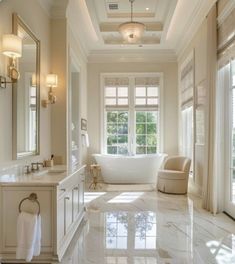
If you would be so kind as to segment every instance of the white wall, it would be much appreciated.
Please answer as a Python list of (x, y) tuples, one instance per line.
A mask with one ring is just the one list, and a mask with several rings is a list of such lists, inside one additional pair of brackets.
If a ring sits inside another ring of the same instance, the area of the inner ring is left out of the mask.
[(68, 50), (67, 27), (67, 18), (55, 18), (51, 20), (51, 72), (58, 75), (58, 86), (54, 90), (57, 97), (57, 101), (56, 104), (47, 106), (51, 109), (51, 150), (54, 155), (62, 157), (62, 163), (65, 164), (67, 163), (67, 105), (68, 78)]
[[(9, 0), (0, 2), (0, 39), (2, 38), (2, 34), (11, 33), (12, 31), (12, 13), (17, 12), (41, 42), (41, 98), (46, 98), (48, 89), (45, 86), (45, 76), (50, 72), (50, 20), (45, 11), (41, 7), (36, 0)], [(8, 85), (6, 90), (0, 90), (0, 163), (15, 163), (15, 161), (12, 162), (12, 96), (11, 85)], [(48, 157), (51, 153), (50, 148), (50, 109), (41, 108), (40, 113), (40, 157), (37, 157), (38, 160)], [(0, 74), (5, 76), (7, 67), (8, 59), (0, 53)]]
[[(81, 119), (82, 118), (87, 119), (87, 60), (86, 56), (83, 52), (78, 39), (73, 34), (71, 29), (69, 27), (68, 31), (68, 35), (69, 47), (70, 58), (79, 68), (79, 96), (78, 106), (79, 110), (78, 121), (80, 125)], [(79, 158), (81, 164), (85, 164), (87, 160), (87, 148), (81, 144), (81, 134), (79, 139), (80, 143), (79, 152), (80, 157)]]
[(178, 84), (177, 75), (177, 63), (172, 62), (170, 63), (89, 63), (88, 66), (88, 129), (90, 140), (89, 156), (93, 153), (99, 153), (101, 149), (100, 140), (101, 123), (100, 118), (101, 109), (100, 102), (100, 73), (116, 73), (120, 72), (124, 73), (131, 72), (162, 72), (164, 75), (163, 99), (164, 115), (163, 119), (164, 127), (164, 132), (163, 151), (170, 155), (174, 155), (178, 154), (178, 95), (177, 88)]
[[(81, 118), (87, 118), (87, 73), (87, 67), (86, 56), (83, 52), (78, 38), (75, 35), (70, 26), (74, 10), (77, 8), (75, 0), (70, 0), (67, 6), (59, 16), (52, 19), (51, 24), (52, 49), (51, 54), (52, 71), (58, 74), (58, 80), (59, 78), (58, 86), (55, 90), (57, 97), (57, 103), (51, 107), (52, 109), (51, 132), (52, 151), (55, 156), (62, 156), (62, 162), (67, 165), (69, 161), (70, 149), (69, 143), (70, 137), (70, 117), (69, 113), (71, 107), (69, 103), (69, 91), (71, 83), (71, 64), (74, 64), (79, 72), (80, 85), (79, 86), (79, 100), (77, 103), (79, 107), (78, 123), (80, 123)], [(86, 163), (87, 149), (80, 145), (79, 152), (79, 159), (82, 164)]]

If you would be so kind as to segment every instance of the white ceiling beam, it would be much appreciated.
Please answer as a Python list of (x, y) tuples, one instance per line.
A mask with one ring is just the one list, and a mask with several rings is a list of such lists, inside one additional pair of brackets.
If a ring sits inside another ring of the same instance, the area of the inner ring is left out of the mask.
[[(114, 13), (108, 12), (107, 15), (108, 18), (130, 18), (130, 12), (128, 13)], [(145, 12), (143, 13), (133, 13), (133, 17), (136, 18), (153, 18), (155, 17), (155, 13), (148, 12), (150, 13)]]
[(88, 59), (88, 63), (92, 63), (123, 62), (146, 62), (150, 63), (151, 62), (155, 63), (164, 62), (175, 62), (177, 61), (177, 57), (174, 51), (170, 50), (149, 50), (141, 48), (138, 48), (138, 50), (132, 50), (128, 49), (128, 50), (123, 49), (115, 50), (106, 50), (100, 51), (94, 50), (89, 54)]
[[(101, 32), (118, 32), (118, 28), (120, 24), (121, 23), (110, 23), (104, 22), (106, 23), (100, 23), (99, 27)], [(146, 31), (161, 32), (163, 31), (163, 27), (162, 23), (158, 22), (146, 22), (148, 23), (144, 23), (146, 27)]]
[[(110, 45), (120, 45), (124, 44), (132, 46), (130, 45), (136, 45), (136, 43), (134, 44), (127, 43), (123, 42), (123, 39), (121, 38), (106, 38), (108, 39), (104, 39), (104, 43)], [(152, 38), (154, 37), (146, 37), (141, 39), (141, 43), (138, 44), (143, 45), (152, 45), (159, 44), (160, 42), (160, 38), (156, 37)]]

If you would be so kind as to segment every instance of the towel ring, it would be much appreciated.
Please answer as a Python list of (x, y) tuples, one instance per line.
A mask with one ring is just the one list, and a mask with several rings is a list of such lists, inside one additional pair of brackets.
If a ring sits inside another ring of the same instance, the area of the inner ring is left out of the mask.
[(19, 211), (21, 214), (21, 207), (23, 202), (27, 200), (31, 201), (32, 202), (36, 202), (38, 206), (38, 216), (40, 213), (40, 204), (37, 198), (37, 194), (35, 193), (31, 193), (29, 196), (21, 200), (19, 204)]

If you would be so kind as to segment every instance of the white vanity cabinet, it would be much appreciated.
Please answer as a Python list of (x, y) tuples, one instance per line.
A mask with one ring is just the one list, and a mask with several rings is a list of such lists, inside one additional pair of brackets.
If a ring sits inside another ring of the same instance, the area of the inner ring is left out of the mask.
[[(57, 187), (57, 207), (58, 205), (57, 214), (57, 237), (58, 235), (57, 244), (57, 250), (59, 253), (59, 259), (61, 259), (71, 240), (76, 230), (84, 215), (84, 172), (75, 172), (72, 177)], [(64, 209), (62, 210), (58, 208)]]
[[(16, 233), (17, 219), (19, 212), (19, 204), (22, 199), (29, 196), (32, 192), (37, 194), (41, 209), (42, 227), (42, 244), (40, 256), (33, 259), (32, 262), (39, 263), (55, 263), (60, 261), (69, 245), (75, 232), (82, 221), (84, 216), (84, 180), (85, 166), (82, 166), (75, 172), (57, 181), (53, 179), (54, 175), (44, 176), (50, 178), (51, 176), (52, 180), (44, 180), (30, 179), (24, 184), (23, 182), (5, 183), (0, 182), (0, 263), (19, 263), (19, 260), (15, 260), (16, 244)], [(37, 204), (27, 201), (22, 204), (22, 210), (36, 212), (37, 210)]]

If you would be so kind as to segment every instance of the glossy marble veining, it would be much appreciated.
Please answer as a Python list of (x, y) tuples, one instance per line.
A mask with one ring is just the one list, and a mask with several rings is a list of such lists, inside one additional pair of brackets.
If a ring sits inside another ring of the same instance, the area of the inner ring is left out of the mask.
[(104, 192), (89, 192), (85, 193), (85, 200), (87, 204), (87, 220), (85, 225), (80, 231), (80, 235), (75, 239), (73, 252), (67, 253), (63, 263), (70, 264), (151, 264), (215, 264), (213, 263), (226, 264), (235, 263), (235, 223), (223, 214), (214, 216), (200, 208), (200, 198), (189, 196), (180, 196), (168, 195), (156, 192)]

